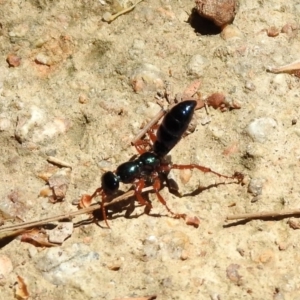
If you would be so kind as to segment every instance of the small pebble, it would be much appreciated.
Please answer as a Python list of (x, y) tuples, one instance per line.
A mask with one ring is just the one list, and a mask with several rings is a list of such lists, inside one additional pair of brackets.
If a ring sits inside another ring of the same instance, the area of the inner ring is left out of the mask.
[(28, 248), (28, 253), (30, 258), (32, 258), (36, 255), (38, 254), (38, 248), (36, 246), (30, 245), (32, 246)]
[(296, 218), (290, 218), (288, 222), (288, 223), (290, 227), (291, 228), (295, 230), (298, 229), (300, 229), (300, 221)]
[(186, 250), (188, 244), (189, 246), (190, 244), (190, 240), (189, 236), (182, 232), (178, 231), (170, 231), (169, 233), (164, 235), (161, 240), (160, 247), (161, 252), (162, 250), (162, 256), (165, 256), (166, 259), (180, 259), (183, 250)]
[[(90, 247), (81, 243), (77, 243), (65, 248), (57, 247), (49, 248), (40, 253), (34, 257), (35, 261), (35, 265), (37, 269), (41, 271), (45, 278), (50, 282), (55, 285), (64, 285), (70, 283), (76, 284), (81, 277), (81, 284), (86, 283), (85, 276), (86, 272), (99, 260), (99, 254), (91, 251)], [(82, 287), (84, 288), (84, 284)]]
[(107, 266), (109, 270), (116, 271), (120, 270), (121, 266), (122, 268), (123, 261), (121, 260), (115, 260), (117, 261), (113, 261), (113, 262), (108, 264), (108, 266)]
[(211, 295), (210, 293), (210, 299), (213, 300), (220, 300), (221, 298), (220, 294), (216, 293), (212, 293)]
[(249, 81), (248, 81), (245, 83), (245, 87), (246, 89), (251, 91), (255, 91), (256, 87), (253, 82)]
[(245, 253), (245, 250), (242, 248), (238, 248), (236, 249), (241, 256), (244, 257)]
[(137, 93), (141, 93), (154, 92), (165, 87), (164, 78), (164, 76), (158, 67), (155, 66), (151, 64), (146, 63), (141, 65), (140, 65), (134, 69), (131, 73), (130, 78), (130, 82), (132, 86), (134, 91)]
[(196, 5), (196, 10), (200, 16), (201, 16), (214, 22), (216, 26), (222, 27), (230, 23), (234, 20), (235, 15), (238, 8), (238, 2), (235, 0), (197, 0), (195, 1)]
[(283, 242), (282, 242), (278, 244), (278, 248), (280, 251), (284, 251), (287, 250), (288, 246), (289, 248), (289, 243)]
[(10, 68), (11, 67), (16, 67), (20, 66), (21, 62), (21, 58), (18, 56), (14, 54), (10, 54), (8, 55), (6, 60)]
[(290, 88), (287, 82), (286, 76), (288, 76), (285, 74), (276, 74), (271, 82), (272, 86), (271, 87), (277, 95), (281, 95), (283, 96), (287, 94)]
[(41, 170), (38, 174), (37, 172), (37, 177), (38, 177), (46, 182), (48, 182), (49, 178), (54, 174), (57, 172), (58, 168), (57, 166), (52, 165), (48, 165), (44, 167), (43, 170)]
[(251, 199), (251, 203), (255, 203), (259, 201), (261, 198), (260, 196), (255, 196)]
[(131, 47), (128, 51), (129, 55), (130, 55), (131, 59), (135, 59), (136, 58), (140, 55), (144, 53), (145, 46), (145, 42), (143, 40), (139, 39), (135, 39)]
[(206, 100), (207, 104), (215, 109), (217, 109), (221, 107), (221, 105), (225, 103), (225, 96), (221, 93), (215, 93), (206, 98)]
[(265, 250), (260, 254), (258, 258), (261, 263), (265, 263), (269, 262), (274, 259), (274, 252), (271, 250), (267, 249)]
[[(9, 29), (8, 35), (12, 38), (21, 38), (25, 36), (29, 30), (30, 28), (29, 24), (26, 23), (24, 19), (24, 22), (19, 23), (21, 24), (14, 25), (14, 26), (10, 31)], [(10, 23), (13, 25), (14, 23), (15, 22)]]
[(196, 228), (198, 228), (200, 223), (200, 222), (199, 218), (195, 216), (193, 217), (187, 216), (185, 220), (187, 225), (192, 226)]
[(255, 158), (260, 158), (264, 156), (265, 156), (266, 152), (265, 153), (265, 148), (261, 145), (257, 143), (251, 143), (247, 145), (246, 152), (247, 156)]
[(206, 115), (202, 117), (201, 120), (201, 125), (205, 125), (211, 122), (211, 118), (210, 115)]
[(50, 57), (44, 54), (44, 53), (40, 53), (36, 55), (35, 61), (40, 64), (50, 66), (52, 63)]
[(277, 27), (273, 26), (271, 26), (271, 27), (267, 29), (267, 35), (270, 37), (274, 37), (278, 36), (280, 31), (279, 30)]
[(49, 185), (53, 192), (53, 200), (58, 201), (63, 200), (65, 197), (70, 182), (71, 170), (70, 168), (64, 168), (60, 169), (54, 174), (50, 177), (48, 181)]
[(184, 184), (188, 183), (192, 175), (192, 171), (189, 169), (182, 169), (184, 170), (180, 170), (180, 174), (179, 176), (182, 183)]
[[(273, 299), (274, 300), (285, 300), (286, 299), (283, 293), (279, 291), (278, 291), (274, 294)], [(296, 298), (295, 300), (297, 300)]]
[(282, 33), (287, 34), (287, 36), (291, 38), (296, 36), (297, 31), (298, 27), (299, 26), (295, 23), (288, 23), (284, 25), (281, 30)]
[(207, 59), (201, 55), (199, 54), (195, 54), (197, 55), (192, 56), (189, 61), (187, 65), (187, 71), (189, 75), (193, 75), (199, 77), (200, 77), (204, 75), (205, 69), (208, 65), (209, 63)]
[(154, 118), (161, 109), (161, 105), (160, 107), (157, 103), (152, 102), (148, 102), (148, 106), (146, 110), (142, 113), (146, 116), (145, 117), (150, 119)]
[(48, 236), (49, 242), (58, 244), (62, 244), (66, 239), (72, 235), (73, 229), (73, 223), (71, 222), (63, 222), (58, 224), (58, 226), (52, 230), (48, 230)]
[(29, 294), (27, 285), (23, 277), (19, 276), (17, 276), (17, 280), (18, 284), (14, 287), (15, 293), (15, 297), (16, 299), (20, 299), (24, 300), (29, 298)]
[(255, 141), (262, 143), (266, 142), (277, 127), (277, 123), (274, 119), (269, 117), (264, 117), (266, 118), (261, 118), (255, 119), (249, 124), (246, 130), (250, 137)]
[(183, 250), (181, 254), (181, 255), (180, 259), (183, 260), (187, 260), (189, 256), (188, 257), (188, 252), (185, 250)]
[(51, 188), (47, 185), (43, 186), (40, 190), (39, 195), (41, 197), (49, 197), (53, 196), (53, 192)]
[(148, 259), (151, 258), (156, 258), (160, 250), (159, 242), (155, 236), (150, 236), (144, 241), (144, 245), (143, 250), (145, 255)]
[(46, 114), (44, 110), (41, 109), (36, 106), (32, 106), (27, 110), (22, 111), (22, 112), (18, 117), (17, 126), (15, 130), (15, 135), (17, 140), (21, 143), (25, 142), (31, 138), (31, 132), (34, 128), (35, 127), (43, 123), (46, 118)]
[(3, 279), (5, 279), (8, 275), (13, 269), (13, 267), (12, 262), (8, 256), (4, 255), (0, 255), (0, 280)]
[(12, 126), (11, 122), (8, 118), (4, 117), (0, 117), (0, 131), (8, 131)]
[(228, 279), (232, 282), (238, 285), (242, 284), (241, 283), (242, 277), (243, 276), (239, 275), (238, 270), (240, 267), (240, 265), (236, 264), (230, 264), (226, 269), (226, 274)]
[(265, 182), (265, 179), (259, 178), (252, 178), (249, 183), (248, 188), (248, 192), (252, 194), (255, 197), (262, 194), (262, 189)]
[(86, 104), (88, 102), (88, 98), (87, 95), (83, 94), (82, 93), (79, 97), (79, 103), (84, 104)]
[(236, 39), (242, 38), (243, 36), (240, 30), (235, 26), (231, 24), (227, 26), (222, 30), (221, 35), (222, 38), (227, 41), (227, 40)]
[(106, 22), (110, 22), (111, 21), (112, 15), (110, 12), (105, 12), (102, 17), (102, 20)]

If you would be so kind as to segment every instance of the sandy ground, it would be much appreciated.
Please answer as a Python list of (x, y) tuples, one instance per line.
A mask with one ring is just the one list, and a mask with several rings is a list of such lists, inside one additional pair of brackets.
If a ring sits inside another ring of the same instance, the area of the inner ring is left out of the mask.
[[(121, 9), (109, 1), (1, 0), (0, 5), (0, 178), (0, 208), (5, 225), (44, 218), (78, 210), (72, 203), (85, 193), (92, 193), (100, 185), (102, 172), (114, 169), (137, 153), (129, 142), (160, 109), (154, 97), (167, 86), (173, 94), (182, 93), (189, 84), (200, 79), (201, 83), (199, 90), (203, 98), (218, 91), (229, 99), (240, 103), (242, 109), (225, 111), (210, 109), (208, 118), (204, 108), (194, 113), (198, 124), (196, 130), (182, 140), (170, 153), (174, 163), (195, 163), (207, 166), (220, 173), (231, 175), (237, 170), (245, 175), (246, 185), (230, 184), (213, 186), (224, 180), (195, 170), (191, 174), (175, 171), (171, 173), (184, 197), (173, 196), (166, 187), (161, 191), (171, 210), (200, 218), (199, 228), (186, 225), (185, 221), (171, 218), (153, 194), (148, 194), (153, 206), (152, 215), (143, 215), (143, 207), (136, 207), (128, 219), (123, 210), (109, 218), (110, 230), (103, 224), (80, 224), (60, 247), (36, 247), (17, 238), (1, 241), (0, 258), (1, 299), (14, 299), (18, 276), (24, 279), (31, 299), (115, 299), (128, 297), (132, 299), (155, 295), (160, 299), (277, 299), (300, 299), (299, 252), (300, 226), (297, 219), (257, 220), (227, 226), (226, 216), (234, 214), (299, 208), (299, 135), (299, 78), (289, 74), (273, 74), (266, 71), (269, 66), (280, 66), (299, 59), (299, 26), (300, 0), (278, 0), (270, 1), (242, 0), (233, 24), (222, 34), (212, 26), (193, 18), (191, 24), (187, 22), (195, 2), (184, 0), (144, 0), (132, 11), (109, 24), (102, 21), (103, 14)], [(64, 200), (52, 203), (44, 195), (49, 192), (44, 179), (63, 171), (67, 189)], [(71, 164), (72, 169), (55, 167), (46, 161), (49, 155)], [(277, 37), (267, 32), (273, 25), (278, 31)], [(87, 219), (88, 214), (73, 219), (74, 223)], [(189, 196), (199, 186), (209, 188)], [(7, 56), (15, 67), (8, 67)]]

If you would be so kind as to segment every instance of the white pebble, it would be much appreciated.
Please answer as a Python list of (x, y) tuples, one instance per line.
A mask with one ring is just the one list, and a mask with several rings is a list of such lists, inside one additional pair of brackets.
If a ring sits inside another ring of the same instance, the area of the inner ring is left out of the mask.
[(188, 74), (190, 75), (194, 75), (199, 76), (197, 77), (203, 76), (205, 68), (208, 66), (208, 60), (204, 57), (201, 55), (197, 54), (197, 55), (192, 56), (190, 60), (187, 65)]
[(273, 79), (271, 83), (272, 84), (272, 88), (275, 90), (277, 95), (286, 95), (289, 89), (288, 84), (286, 79), (288, 75), (284, 74), (277, 74)]
[(159, 253), (160, 249), (157, 239), (155, 236), (150, 236), (144, 241), (144, 245), (143, 250), (145, 255), (149, 258), (156, 258)]
[(156, 103), (152, 102), (148, 102), (148, 107), (144, 113), (147, 117), (148, 118), (152, 119), (154, 117), (161, 111), (161, 107)]
[(145, 46), (145, 42), (143, 40), (139, 39), (135, 39), (131, 47), (128, 51), (129, 55), (131, 59), (136, 59), (136, 58), (144, 53)]
[(135, 92), (139, 93), (140, 92), (151, 92), (156, 91), (163, 88), (164, 86), (164, 77), (162, 73), (159, 68), (151, 64), (146, 63), (141, 65), (140, 65), (135, 69), (132, 72), (130, 76), (130, 81)]
[(29, 132), (32, 128), (41, 124), (45, 119), (45, 112), (39, 108), (33, 105), (30, 109), (29, 113), (24, 115), (18, 116), (18, 123), (17, 125), (15, 134), (17, 138), (20, 142), (22, 142), (26, 141), (29, 137)]
[(221, 37), (225, 40), (239, 39), (243, 37), (242, 33), (237, 27), (232, 24), (227, 26), (226, 26), (221, 33)]
[(51, 65), (51, 61), (50, 57), (46, 55), (43, 53), (38, 53), (35, 59), (36, 59), (37, 62), (43, 65), (49, 65), (47, 66)]
[(105, 12), (102, 17), (103, 20), (107, 22), (111, 21), (112, 14), (108, 12)]
[(256, 87), (253, 82), (249, 81), (248, 81), (245, 83), (245, 87), (246, 89), (251, 91), (255, 91)]
[(152, 235), (150, 235), (146, 240), (151, 243), (156, 243), (157, 241), (157, 240), (156, 236)]
[(40, 270), (43, 274), (45, 278), (53, 284), (58, 285), (63, 285), (67, 283), (73, 282), (78, 282), (79, 278), (88, 272), (88, 270), (99, 258), (99, 254), (91, 251), (89, 247), (83, 244), (73, 244), (72, 246), (62, 249), (59, 247), (50, 248), (45, 251), (39, 255), (35, 255), (36, 263), (36, 268)]
[(142, 40), (138, 39), (134, 39), (132, 46), (133, 49), (141, 49), (141, 50), (145, 48), (145, 42)]
[(274, 119), (269, 117), (264, 117), (266, 118), (259, 118), (252, 121), (248, 126), (246, 130), (249, 135), (253, 138), (253, 140), (258, 142), (263, 143), (268, 140), (270, 136), (273, 132), (276, 127), (277, 127), (277, 123)]
[(49, 242), (54, 243), (61, 244), (72, 234), (73, 230), (73, 223), (71, 222), (61, 222), (57, 227), (52, 230), (50, 230), (48, 231), (49, 235)]
[(13, 270), (13, 266), (11, 261), (9, 257), (5, 255), (1, 255), (0, 258), (0, 279), (2, 278), (6, 278), (11, 271)]
[(258, 196), (262, 194), (263, 184), (264, 186), (265, 180), (266, 179), (258, 178), (252, 178), (249, 183), (248, 188), (248, 192), (252, 194), (254, 196)]
[(0, 119), (0, 131), (7, 131), (9, 130), (11, 126), (11, 122), (8, 118), (2, 117)]

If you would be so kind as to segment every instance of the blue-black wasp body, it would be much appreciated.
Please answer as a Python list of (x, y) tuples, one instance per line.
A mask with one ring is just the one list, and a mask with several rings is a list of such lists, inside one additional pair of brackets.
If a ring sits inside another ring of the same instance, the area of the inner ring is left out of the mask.
[(106, 195), (112, 194), (118, 190), (120, 182), (127, 184), (132, 183), (137, 179), (143, 178), (148, 179), (153, 172), (160, 164), (160, 160), (158, 156), (154, 153), (150, 152), (145, 152), (139, 156), (136, 160), (126, 162), (122, 164), (117, 168), (115, 172), (109, 171), (103, 174), (102, 179), (102, 188)]
[(161, 166), (161, 161), (179, 141), (191, 122), (197, 102), (194, 100), (186, 100), (174, 106), (164, 117), (162, 122), (156, 132), (156, 139), (150, 152), (149, 151), (142, 154), (135, 160), (123, 163), (117, 168), (115, 172), (108, 172), (102, 175), (102, 188), (106, 194), (110, 194), (118, 190), (120, 182), (127, 184), (129, 183), (133, 183), (134, 180), (143, 178), (147, 181), (152, 173), (156, 171)]
[(165, 116), (161, 124), (156, 133), (156, 140), (153, 146), (153, 152), (157, 154), (161, 158), (165, 156), (178, 142), (187, 129), (192, 119), (197, 102), (194, 100), (187, 100), (182, 102), (181, 102), (172, 108)]
[(110, 171), (103, 174), (101, 180), (101, 187), (97, 189), (92, 196), (84, 195), (90, 199), (98, 195), (102, 196), (101, 206), (103, 217), (108, 227), (104, 204), (107, 197), (112, 195), (118, 191), (120, 183), (133, 184), (135, 195), (138, 201), (141, 205), (145, 205), (145, 212), (149, 213), (152, 207), (151, 203), (143, 198), (141, 194), (143, 189), (147, 185), (151, 185), (159, 200), (173, 216), (177, 218), (186, 216), (181, 214), (176, 214), (172, 212), (159, 192), (161, 185), (160, 175), (168, 172), (172, 169), (197, 169), (205, 173), (210, 172), (220, 177), (235, 179), (239, 182), (243, 179), (243, 175), (237, 172), (230, 176), (222, 175), (208, 168), (196, 164), (181, 165), (166, 163), (163, 159), (179, 141), (187, 129), (191, 121), (197, 105), (197, 100), (187, 100), (177, 104), (168, 111), (165, 115), (155, 134), (152, 134), (156, 124), (148, 129), (148, 134), (153, 144), (150, 150), (146, 150), (146, 147), (141, 148), (134, 144), (140, 154), (137, 159), (123, 163), (117, 167), (116, 171), (112, 172)]

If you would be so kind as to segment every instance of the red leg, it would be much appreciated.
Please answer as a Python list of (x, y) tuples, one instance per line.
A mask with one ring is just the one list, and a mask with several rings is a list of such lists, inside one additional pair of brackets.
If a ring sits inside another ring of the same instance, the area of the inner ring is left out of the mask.
[(102, 188), (99, 188), (95, 190), (95, 191), (91, 196), (87, 195), (83, 195), (82, 198), (81, 203), (84, 199), (84, 205), (81, 205), (81, 207), (85, 207), (90, 205), (86, 205), (86, 203), (90, 204), (93, 198), (98, 197), (96, 196), (101, 195), (102, 199), (101, 204), (101, 209), (103, 217), (103, 219), (105, 222), (108, 228), (110, 228), (109, 224), (108, 223), (105, 210), (105, 206), (104, 205), (106, 201), (106, 197), (107, 197)]
[(152, 126), (147, 132), (148, 135), (152, 143), (153, 145), (154, 143), (155, 142), (157, 138), (155, 133), (160, 125), (161, 124), (156, 124)]
[(103, 217), (103, 219), (105, 222), (108, 228), (110, 228), (109, 224), (108, 223), (106, 215), (105, 208), (104, 203), (105, 205), (107, 195), (104, 192), (102, 188), (99, 188), (92, 194), (91, 199), (95, 197), (96, 196), (101, 195), (102, 199), (101, 204), (101, 209)]
[[(132, 141), (131, 143), (137, 150), (139, 154), (143, 154), (144, 152), (148, 151), (147, 148), (152, 146), (152, 145), (156, 140), (156, 136), (154, 132), (155, 131), (156, 131), (159, 125), (158, 124), (159, 120), (166, 114), (167, 110), (163, 109), (162, 109), (136, 136)], [(144, 140), (143, 137), (147, 134), (150, 140)]]
[(164, 166), (163, 165), (163, 169), (167, 171), (173, 169), (197, 169), (203, 172), (204, 173), (212, 173), (218, 176), (219, 177), (221, 177), (229, 179), (238, 179), (238, 183), (242, 181), (244, 177), (243, 174), (236, 172), (231, 176), (224, 175), (214, 171), (211, 169), (200, 165), (192, 164), (184, 165), (172, 164), (174, 165)]
[(91, 195), (86, 194), (82, 195), (81, 200), (79, 202), (78, 207), (80, 208), (84, 208), (89, 207), (92, 201), (92, 199), (102, 193), (102, 188), (97, 188), (99, 189), (96, 189), (94, 193)]
[(149, 214), (152, 208), (152, 205), (142, 197), (141, 192), (145, 185), (145, 183), (144, 179), (139, 179), (135, 186), (135, 195), (138, 201), (141, 205), (145, 206), (145, 213), (148, 214)]
[(151, 148), (153, 144), (156, 140), (156, 136), (154, 132), (158, 129), (159, 125), (160, 124), (153, 124), (145, 133), (147, 136), (148, 134), (149, 139), (138, 139), (131, 143), (135, 147), (139, 154), (142, 154), (149, 150), (149, 146)]
[(157, 197), (161, 203), (161, 204), (165, 206), (168, 212), (172, 214), (174, 217), (175, 218), (184, 218), (185, 220), (186, 215), (184, 214), (179, 214), (175, 213), (168, 207), (166, 202), (159, 192), (161, 184), (159, 177), (156, 177), (154, 180), (153, 187), (157, 196)]
[(102, 198), (101, 205), (101, 209), (103, 217), (104, 220), (108, 228), (110, 228), (110, 227), (107, 220), (106, 214), (105, 207), (104, 205), (106, 201), (106, 197), (107, 197), (105, 193), (103, 191), (102, 193)]
[(147, 152), (147, 150), (150, 146), (151, 148), (151, 144), (149, 140), (139, 140), (137, 141), (132, 145), (136, 148), (136, 149), (139, 154), (143, 154), (143, 153)]

